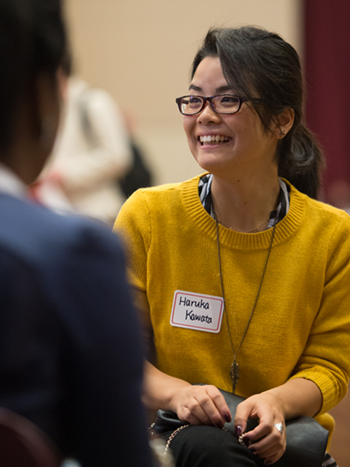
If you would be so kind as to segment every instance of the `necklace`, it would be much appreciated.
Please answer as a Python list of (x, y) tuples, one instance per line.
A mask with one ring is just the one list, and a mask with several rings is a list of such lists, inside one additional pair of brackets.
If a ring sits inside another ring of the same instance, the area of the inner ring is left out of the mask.
[(232, 353), (233, 355), (233, 362), (231, 366), (230, 373), (231, 378), (233, 386), (232, 392), (235, 393), (236, 386), (240, 377), (240, 369), (239, 365), (237, 361), (237, 357), (246, 335), (254, 313), (259, 297), (268, 263), (271, 251), (277, 222), (277, 218), (275, 216), (274, 223), (270, 243), (267, 256), (258, 290), (250, 316), (242, 337), (235, 353), (234, 349), (229, 325), (228, 315), (226, 309), (226, 305), (224, 291), (222, 271), (221, 260), (218, 221), (217, 217), (214, 210), (214, 214), (216, 225), (216, 230), (217, 244), (220, 278), (222, 295), (224, 307), (224, 311)]
[[(257, 227), (250, 230), (246, 232), (235, 229), (232, 228), (222, 221), (223, 220), (217, 219), (219, 223), (223, 225), (225, 227), (231, 230), (243, 233), (252, 233), (259, 232), (262, 228), (263, 227), (267, 225), (274, 211), (272, 211), (267, 218), (267, 219), (264, 220), (262, 224)], [(215, 216), (216, 218), (216, 213)]]

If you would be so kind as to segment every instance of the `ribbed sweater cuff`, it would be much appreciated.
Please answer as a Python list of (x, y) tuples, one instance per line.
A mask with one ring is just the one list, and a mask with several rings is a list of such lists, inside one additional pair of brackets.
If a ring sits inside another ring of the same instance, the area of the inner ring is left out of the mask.
[(329, 376), (325, 374), (318, 371), (303, 370), (292, 376), (290, 379), (303, 378), (312, 381), (317, 385), (321, 392), (322, 396), (322, 407), (318, 415), (327, 412), (337, 404), (341, 400), (343, 396), (339, 394), (335, 394), (335, 385)]

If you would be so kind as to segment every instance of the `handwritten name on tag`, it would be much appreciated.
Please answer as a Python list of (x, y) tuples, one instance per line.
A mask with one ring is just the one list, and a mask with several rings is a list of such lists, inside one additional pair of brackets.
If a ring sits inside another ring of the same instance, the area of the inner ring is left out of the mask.
[(223, 299), (219, 297), (208, 295), (176, 290), (174, 294), (170, 323), (172, 326), (208, 332), (217, 333), (220, 331), (223, 313)]

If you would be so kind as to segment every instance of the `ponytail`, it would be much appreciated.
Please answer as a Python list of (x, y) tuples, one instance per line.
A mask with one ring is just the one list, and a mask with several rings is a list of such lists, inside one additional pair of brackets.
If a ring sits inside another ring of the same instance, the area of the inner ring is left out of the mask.
[(279, 176), (285, 178), (300, 191), (312, 198), (316, 199), (321, 185), (321, 179), (322, 173), (325, 167), (325, 162), (323, 154), (313, 134), (303, 124), (299, 124), (296, 128), (291, 130), (281, 142), (278, 159), (278, 172)]

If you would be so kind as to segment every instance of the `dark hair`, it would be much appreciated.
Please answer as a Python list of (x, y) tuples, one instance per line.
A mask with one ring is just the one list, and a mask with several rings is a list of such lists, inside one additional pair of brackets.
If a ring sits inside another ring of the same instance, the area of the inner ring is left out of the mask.
[(39, 73), (46, 73), (55, 78), (55, 73), (61, 62), (66, 45), (66, 36), (62, 13), (61, 0), (0, 0), (0, 131), (0, 150), (6, 149), (12, 140), (12, 131), (15, 111), (17, 102), (26, 92), (30, 92), (29, 87)]
[(311, 197), (316, 198), (320, 187), (320, 180), (321, 170), (324, 166), (324, 158), (321, 150), (310, 131), (305, 126), (303, 120), (303, 83), (299, 58), (295, 49), (278, 35), (260, 28), (251, 27), (212, 29), (207, 33), (202, 46), (195, 56), (192, 67), (192, 78), (201, 60), (208, 56), (219, 57), (225, 78), (239, 96), (248, 98), (254, 107), (267, 131), (272, 120), (286, 108), (294, 109), (295, 117), (293, 126), (286, 136), (279, 142), (276, 155), (278, 163), (278, 170), (279, 176), (286, 178), (298, 189)]

